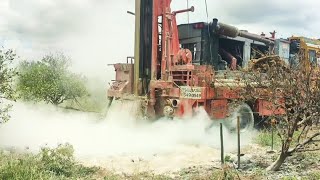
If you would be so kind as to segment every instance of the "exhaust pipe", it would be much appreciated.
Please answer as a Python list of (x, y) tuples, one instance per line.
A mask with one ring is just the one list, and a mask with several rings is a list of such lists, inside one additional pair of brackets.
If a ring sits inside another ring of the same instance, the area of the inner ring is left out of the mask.
[(217, 19), (213, 19), (213, 21), (211, 24), (212, 30), (214, 33), (226, 36), (233, 38), (238, 37), (238, 36), (241, 37), (247, 38), (252, 40), (262, 42), (268, 45), (274, 45), (275, 42), (271, 39), (266, 38), (266, 37), (251, 33), (239, 30), (237, 27), (219, 22), (218, 21)]

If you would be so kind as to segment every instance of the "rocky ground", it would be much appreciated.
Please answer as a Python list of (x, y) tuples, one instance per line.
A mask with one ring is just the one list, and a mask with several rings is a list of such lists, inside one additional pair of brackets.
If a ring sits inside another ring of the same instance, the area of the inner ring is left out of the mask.
[[(95, 179), (103, 179), (111, 175), (117, 179), (206, 179), (221, 179), (225, 175), (221, 169), (219, 132), (219, 128), (214, 128), (209, 132), (203, 131), (207, 125), (206, 116), (199, 115), (199, 117), (183, 121), (160, 121), (156, 123), (139, 125), (139, 126), (128, 123), (130, 106), (108, 114), (110, 119), (97, 123), (97, 118), (91, 114), (80, 112), (66, 112), (50, 107), (40, 107), (21, 104), (16, 104), (13, 109), (11, 120), (0, 128), (0, 147), (9, 150), (13, 147), (13, 151), (24, 152), (26, 146), (30, 152), (36, 152), (43, 144), (54, 145), (58, 143), (68, 142), (74, 146), (76, 158), (86, 166), (97, 166), (101, 168), (98, 175)], [(266, 141), (270, 140), (269, 133), (251, 132), (242, 135), (241, 160), (241, 169), (236, 169), (237, 165), (236, 136), (226, 133), (224, 134), (226, 165), (224, 169), (229, 179), (278, 179), (293, 178), (320, 179), (320, 152), (299, 154), (289, 157), (278, 172), (266, 172), (265, 168), (277, 158), (277, 152), (271, 153), (269, 145)], [(253, 140), (258, 137), (261, 141)]]
[[(220, 151), (216, 149), (205, 147), (184, 147), (173, 153), (163, 154), (155, 154), (153, 157), (145, 158), (130, 156), (113, 157), (102, 159), (89, 160), (84, 161), (86, 165), (91, 165), (100, 166), (108, 172), (112, 172), (119, 175), (117, 177), (132, 179), (138, 179), (142, 178), (147, 179), (223, 179), (224, 175), (223, 171), (221, 170)], [(235, 152), (226, 153), (225, 158), (226, 162), (224, 167), (227, 178), (232, 179), (306, 179), (320, 179), (320, 152), (297, 154), (288, 158), (279, 171), (275, 172), (268, 172), (264, 170), (278, 157), (276, 152), (271, 153), (268, 148), (260, 146), (256, 144), (252, 144), (242, 148), (243, 155), (241, 159), (240, 169), (237, 169), (237, 157)]]

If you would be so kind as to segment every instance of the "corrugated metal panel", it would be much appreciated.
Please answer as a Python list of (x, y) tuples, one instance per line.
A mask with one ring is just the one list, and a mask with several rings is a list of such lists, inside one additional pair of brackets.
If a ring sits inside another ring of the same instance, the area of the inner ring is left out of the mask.
[(289, 59), (290, 45), (288, 41), (283, 41), (285, 40), (278, 39), (277, 41), (276, 39), (275, 53), (282, 59), (287, 63), (289, 63)]

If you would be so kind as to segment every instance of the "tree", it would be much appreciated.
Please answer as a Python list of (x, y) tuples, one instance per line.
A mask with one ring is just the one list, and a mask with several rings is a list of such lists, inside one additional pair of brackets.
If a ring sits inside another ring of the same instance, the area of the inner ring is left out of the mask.
[(21, 97), (26, 100), (37, 101), (43, 101), (57, 105), (62, 103), (67, 100), (76, 100), (76, 98), (84, 96), (88, 94), (86, 88), (84, 84), (84, 77), (78, 74), (72, 73), (69, 69), (69, 59), (61, 53), (57, 55), (48, 55), (42, 58), (41, 61), (23, 61), (19, 66), (19, 74), (17, 89)]
[(276, 161), (267, 168), (267, 170), (278, 170), (289, 155), (290, 157), (293, 153), (300, 152), (313, 151), (320, 150), (314, 143), (319, 142), (320, 133), (318, 125), (320, 117), (320, 88), (319, 73), (316, 68), (306, 69), (302, 70), (298, 68), (291, 68), (279, 63), (280, 59), (277, 57), (266, 57), (261, 59), (261, 62), (269, 58), (267, 61), (273, 63), (261, 63), (259, 68), (255, 68), (255, 71), (247, 72), (251, 75), (246, 79), (247, 84), (244, 95), (247, 99), (254, 99), (261, 98), (264, 93), (263, 98), (271, 102), (270, 110), (274, 110), (275, 111), (280, 109), (285, 112), (283, 116), (275, 116), (275, 118), (271, 118), (268, 120), (272, 121), (273, 126), (277, 131), (277, 133), (281, 140), (281, 146), (280, 153)]
[(16, 73), (14, 68), (12, 68), (12, 64), (14, 61), (16, 57), (15, 52), (14, 54), (13, 50), (8, 50), (0, 49), (0, 123), (6, 122), (9, 118), (8, 112), (11, 106), (10, 104), (5, 102), (7, 100), (14, 99), (14, 92), (13, 85), (12, 87), (14, 77)]

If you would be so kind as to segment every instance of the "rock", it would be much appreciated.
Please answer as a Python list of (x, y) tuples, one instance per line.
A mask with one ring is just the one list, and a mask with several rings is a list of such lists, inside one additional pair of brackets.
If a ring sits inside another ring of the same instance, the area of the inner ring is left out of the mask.
[(249, 164), (252, 163), (253, 156), (249, 154), (246, 154), (240, 158), (241, 163)]

